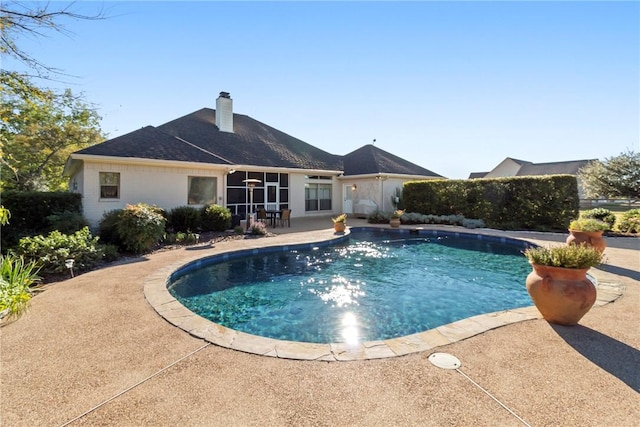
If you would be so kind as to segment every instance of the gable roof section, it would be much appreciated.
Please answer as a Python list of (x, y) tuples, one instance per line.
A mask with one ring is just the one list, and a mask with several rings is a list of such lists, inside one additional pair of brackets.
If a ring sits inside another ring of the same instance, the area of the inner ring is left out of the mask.
[(164, 124), (157, 128), (161, 131), (185, 140), (202, 149), (215, 154), (233, 164), (253, 165), (258, 166), (292, 168), (331, 170), (342, 170), (341, 157), (331, 154), (255, 120), (248, 116), (239, 114), (233, 114), (233, 133), (219, 131), (215, 123), (215, 109), (204, 108), (195, 112)]
[(435, 173), (383, 150), (371, 144), (367, 144), (343, 157), (344, 175), (360, 175), (384, 173), (438, 177), (443, 177)]
[(476, 179), (483, 178), (489, 173), (487, 172), (473, 172), (469, 175), (468, 179)]
[(576, 161), (567, 161), (561, 162), (541, 163), (537, 164), (533, 163), (525, 162), (517, 173), (517, 176), (526, 176), (549, 175), (564, 174), (577, 175), (579, 169), (587, 165), (591, 160), (580, 160)]
[(147, 126), (140, 129), (93, 146), (81, 150), (74, 153), (91, 155), (115, 157), (181, 161), (204, 163), (227, 164), (224, 160), (212, 153), (207, 152), (186, 142), (160, 131), (152, 126)]

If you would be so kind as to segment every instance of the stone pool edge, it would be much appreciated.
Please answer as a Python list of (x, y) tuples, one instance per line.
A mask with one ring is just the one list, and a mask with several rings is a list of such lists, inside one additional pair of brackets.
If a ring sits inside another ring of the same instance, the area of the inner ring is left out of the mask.
[[(167, 284), (176, 271), (190, 265), (196, 265), (203, 259), (236, 252), (248, 252), (273, 251), (280, 246), (285, 250), (307, 246), (328, 245), (348, 238), (349, 231), (343, 234), (325, 233), (317, 241), (298, 243), (260, 240), (242, 249), (234, 249), (201, 253), (166, 266), (146, 278), (143, 284), (143, 290), (146, 300), (158, 314), (171, 324), (198, 338), (219, 346), (257, 355), (298, 360), (317, 361), (353, 361), (396, 357), (418, 352), (426, 351), (463, 340), (496, 328), (523, 321), (543, 318), (534, 306), (506, 310), (474, 316), (422, 332), (387, 340), (369, 341), (351, 345), (343, 343), (320, 344), (279, 340), (249, 334), (222, 326), (206, 319), (192, 312), (184, 306), (169, 293)], [(599, 282), (597, 286), (597, 300), (594, 307), (601, 306), (614, 301), (623, 294), (623, 288), (619, 284)], [(531, 243), (525, 239), (501, 236), (472, 230), (466, 230), (457, 234), (477, 234)]]

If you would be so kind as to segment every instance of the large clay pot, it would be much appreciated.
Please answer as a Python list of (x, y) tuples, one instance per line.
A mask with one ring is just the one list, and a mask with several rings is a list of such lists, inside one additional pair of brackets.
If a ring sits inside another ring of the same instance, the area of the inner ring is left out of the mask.
[(346, 223), (344, 222), (335, 222), (334, 224), (334, 228), (335, 232), (344, 232), (346, 229)]
[(389, 221), (390, 226), (394, 228), (398, 228), (399, 227), (401, 223), (400, 218), (391, 218)]
[(594, 285), (586, 276), (588, 269), (577, 269), (554, 267), (532, 264), (533, 270), (526, 278), (526, 287), (535, 305), (545, 319), (550, 322), (562, 325), (575, 325), (591, 308), (596, 300), (596, 289)]
[(606, 245), (605, 239), (602, 237), (603, 231), (577, 231), (569, 229), (570, 235), (567, 237), (566, 242), (568, 244), (586, 244), (595, 248), (601, 252), (601, 253), (605, 251)]

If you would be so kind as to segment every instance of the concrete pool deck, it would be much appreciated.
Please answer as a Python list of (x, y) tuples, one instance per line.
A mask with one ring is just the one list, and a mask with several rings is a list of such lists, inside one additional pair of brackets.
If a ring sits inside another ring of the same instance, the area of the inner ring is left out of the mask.
[[(367, 425), (543, 426), (552, 425), (610, 426), (637, 425), (640, 415), (640, 315), (640, 240), (636, 238), (607, 238), (607, 265), (590, 271), (600, 282), (624, 293), (614, 302), (593, 308), (576, 327), (559, 327), (537, 318), (487, 330), (472, 337), (396, 357), (333, 363), (260, 356), (214, 345), (187, 333), (164, 320), (145, 299), (143, 286), (169, 266), (220, 251), (236, 250), (246, 245), (305, 243), (333, 235), (328, 218), (314, 220), (293, 219), (291, 229), (275, 229), (276, 237), (230, 241), (156, 253), (81, 275), (50, 286), (33, 300), (25, 316), (0, 328), (1, 350), (0, 425), (116, 425), (121, 426), (158, 425)], [(482, 231), (544, 243), (563, 242), (567, 235), (560, 233), (509, 233)], [(455, 355), (462, 363), (458, 370), (437, 369), (427, 358), (436, 351)], [(349, 226), (367, 225), (364, 221), (349, 219)]]

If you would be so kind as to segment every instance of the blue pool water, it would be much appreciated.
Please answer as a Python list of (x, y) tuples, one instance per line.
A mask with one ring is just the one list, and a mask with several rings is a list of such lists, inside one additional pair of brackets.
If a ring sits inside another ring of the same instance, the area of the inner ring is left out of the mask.
[(352, 343), (393, 338), (427, 330), (474, 315), (532, 305), (524, 283), (530, 267), (522, 253), (524, 246), (521, 242), (474, 236), (470, 237), (458, 236), (448, 233), (414, 234), (366, 229), (352, 232), (348, 240), (331, 246), (263, 253), (223, 261), (218, 257), (198, 268), (189, 268), (175, 273), (168, 287), (171, 294), (190, 310), (218, 324), (251, 334), (278, 339), (318, 343), (344, 342)]

